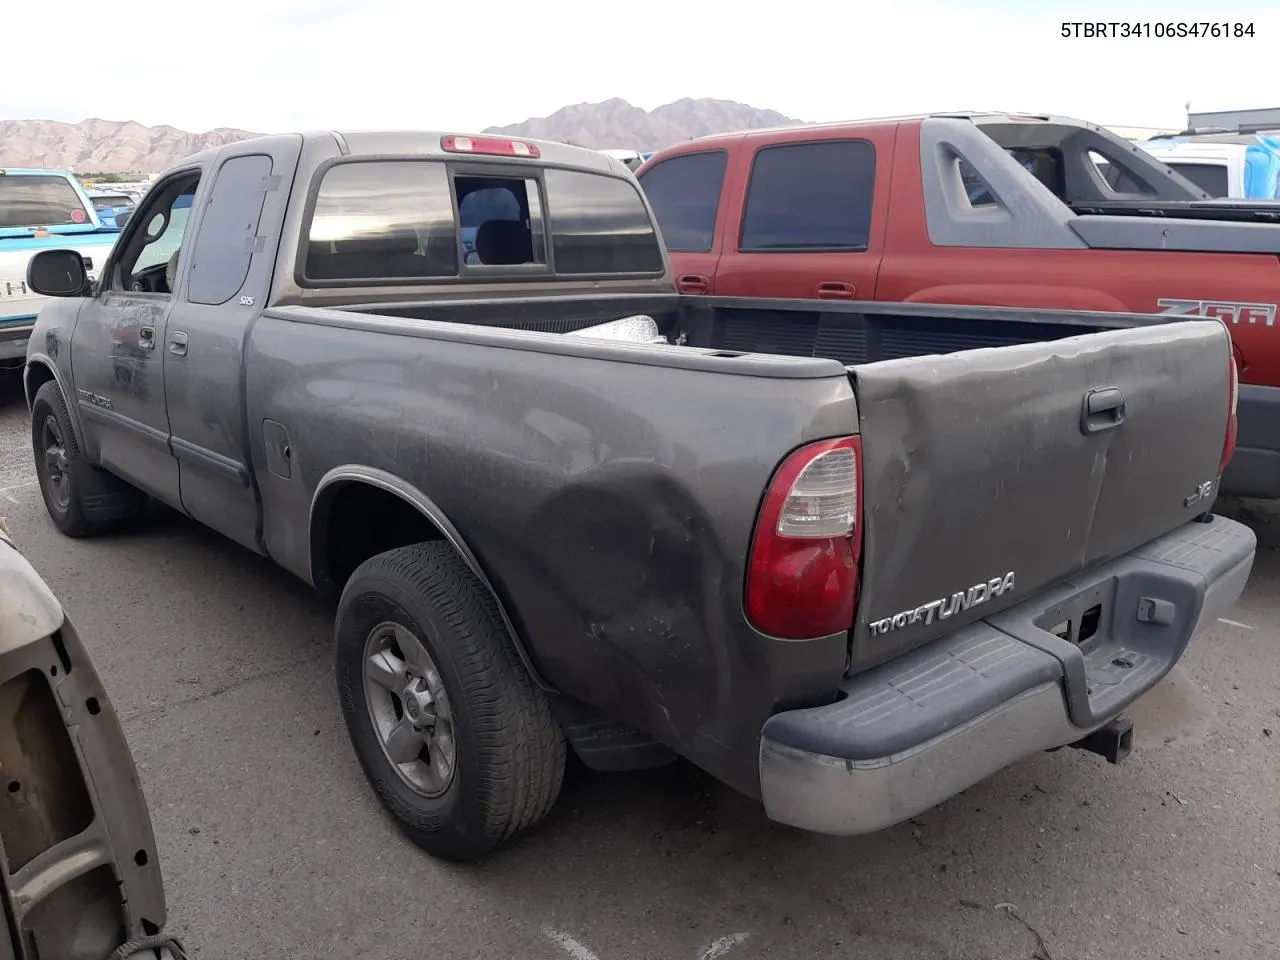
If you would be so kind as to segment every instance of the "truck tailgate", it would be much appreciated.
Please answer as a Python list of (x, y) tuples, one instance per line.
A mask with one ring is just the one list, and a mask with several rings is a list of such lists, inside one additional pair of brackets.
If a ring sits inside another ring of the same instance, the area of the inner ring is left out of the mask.
[(858, 399), (863, 443), (863, 574), (852, 648), (853, 668), (875, 664), (1027, 598), (1031, 593), (1167, 533), (1207, 510), (1215, 493), (1230, 404), (1229, 336), (1217, 321), (1192, 321), (1086, 335), (1056, 341), (893, 360), (849, 368)]

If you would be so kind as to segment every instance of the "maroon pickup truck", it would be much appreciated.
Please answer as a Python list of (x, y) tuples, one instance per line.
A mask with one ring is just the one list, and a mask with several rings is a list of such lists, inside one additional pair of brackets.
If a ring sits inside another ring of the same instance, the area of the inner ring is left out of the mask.
[[(636, 172), (660, 224), (681, 293), (736, 297), (957, 304), (1219, 318), (1231, 329), (1240, 379), (1238, 450), (1222, 482), (1222, 493), (1269, 498), (1280, 497), (1280, 350), (1275, 327), (1280, 289), (1280, 204), (1216, 200), (1158, 160), (1096, 125), (1059, 117), (997, 114), (938, 114), (933, 116), (775, 129), (701, 138), (658, 152)], [(825, 338), (817, 326), (805, 337), (779, 328), (778, 351), (861, 362), (869, 349), (878, 358), (1009, 344), (1006, 334), (976, 322), (936, 329), (922, 326), (900, 344), (874, 344), (865, 338)]]

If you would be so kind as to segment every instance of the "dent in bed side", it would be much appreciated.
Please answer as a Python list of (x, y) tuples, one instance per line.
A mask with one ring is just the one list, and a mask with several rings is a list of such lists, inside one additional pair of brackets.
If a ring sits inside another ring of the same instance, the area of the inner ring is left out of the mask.
[(310, 510), (309, 539), (312, 584), (322, 592), (339, 591), (343, 585), (334, 581), (327, 563), (329, 514), (337, 494), (343, 487), (352, 484), (363, 484), (392, 494), (409, 504), (426, 518), (455, 550), (493, 598), (508, 634), (531, 678), (545, 691), (554, 690), (535, 666), (502, 600), (476, 556), (457, 529), (441, 509), (423, 492), (411, 484), (383, 470), (354, 464), (345, 464), (328, 471), (317, 484)]
[[(460, 306), (457, 324), (388, 320), (300, 308), (266, 312), (252, 330), (246, 357), (246, 390), (267, 547), (276, 561), (310, 579), (313, 545), (304, 542), (317, 486), (331, 471), (353, 463), (409, 482), (446, 516), (489, 576), (539, 671), (558, 691), (654, 738), (750, 795), (759, 791), (754, 753), (763, 721), (780, 706), (817, 702), (835, 688), (849, 657), (846, 633), (809, 642), (780, 641), (751, 631), (743, 615), (744, 560), (763, 492), (776, 465), (801, 442), (858, 432), (857, 406), (845, 368), (833, 361), (711, 357), (698, 350), (643, 351), (623, 345), (467, 325)], [(398, 523), (434, 530), (402, 497), (369, 484), (346, 485), (396, 502), (371, 506)], [(268, 420), (287, 429), (293, 457), (287, 476), (269, 468), (269, 445), (258, 426)], [(374, 534), (374, 553), (412, 541)], [(483, 318), (496, 308), (479, 301), (469, 306)], [(339, 577), (361, 553), (360, 549), (339, 565)]]

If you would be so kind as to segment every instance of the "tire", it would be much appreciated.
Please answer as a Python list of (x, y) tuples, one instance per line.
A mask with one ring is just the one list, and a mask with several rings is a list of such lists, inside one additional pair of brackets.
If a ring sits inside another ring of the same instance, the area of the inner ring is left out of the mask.
[[(508, 636), (492, 597), (447, 542), (428, 542), (392, 550), (369, 559), (356, 570), (342, 592), (336, 619), (336, 675), (341, 706), (354, 750), (377, 796), (410, 840), (434, 857), (459, 862), (478, 860), (540, 822), (554, 805), (564, 776), (565, 742), (545, 697), (533, 683)], [(422, 754), (407, 732), (412, 714), (429, 715), (436, 715)], [(393, 695), (403, 682), (426, 694)], [(442, 775), (450, 744), (454, 750), (451, 774)], [(417, 639), (428, 659), (405, 651)], [(402, 765), (391, 760), (395, 756), (415, 758)]]
[(62, 392), (55, 381), (48, 381), (39, 388), (33, 400), (31, 422), (33, 453), (40, 490), (50, 517), (58, 530), (65, 535), (76, 538), (91, 536), (139, 518), (144, 514), (147, 503), (146, 495), (108, 472), (89, 463), (81, 452)]

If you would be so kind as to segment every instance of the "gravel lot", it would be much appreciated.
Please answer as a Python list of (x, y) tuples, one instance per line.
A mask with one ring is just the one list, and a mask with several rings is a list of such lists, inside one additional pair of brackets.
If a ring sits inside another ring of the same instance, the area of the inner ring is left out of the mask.
[(599, 775), (572, 768), (558, 807), (541, 831), (483, 866), (464, 868), (434, 862), (401, 839), (368, 790), (347, 741), (332, 688), (329, 609), (282, 571), (165, 510), (138, 532), (95, 541), (65, 540), (50, 525), (33, 478), (26, 411), (15, 377), (0, 374), (0, 515), (76, 621), (125, 723), (151, 805), (169, 897), (170, 925), (200, 960), (240, 958), (527, 958), (531, 960), (749, 960), (763, 957), (940, 960), (1097, 960), (1280, 956), (1280, 552), (1280, 513), (1250, 503), (1221, 508), (1254, 524), (1264, 544), (1246, 595), (1225, 621), (1198, 639), (1180, 667), (1135, 709), (1135, 754), (1117, 768), (1075, 750), (1040, 756), (1009, 769), (907, 825), (867, 838), (825, 839), (770, 824), (757, 806), (685, 765), (634, 775)]

